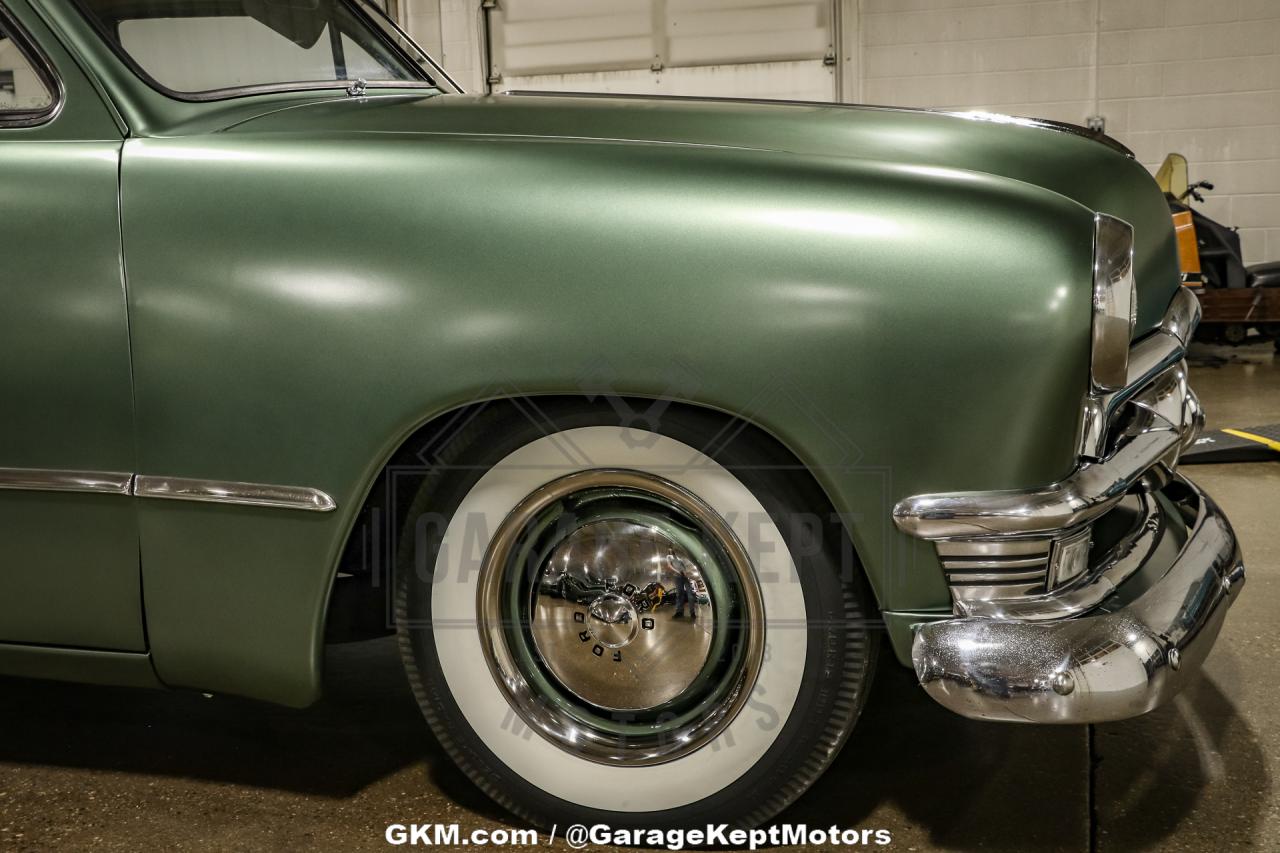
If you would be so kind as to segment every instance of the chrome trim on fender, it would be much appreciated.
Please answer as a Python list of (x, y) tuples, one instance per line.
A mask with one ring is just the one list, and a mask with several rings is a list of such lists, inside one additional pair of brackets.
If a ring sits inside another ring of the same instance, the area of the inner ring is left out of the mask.
[(137, 497), (219, 503), (324, 512), (335, 510), (337, 505), (332, 497), (320, 490), (304, 487), (256, 484), (243, 482), (143, 475), (138, 475), (135, 479), (133, 492)]
[(133, 475), (128, 473), (39, 469), (0, 468), (0, 490), (10, 490), (130, 495)]
[(336, 509), (336, 501), (325, 492), (311, 488), (201, 479), (136, 475), (128, 473), (45, 469), (0, 468), (0, 490), (108, 494), (152, 498), (222, 503), (324, 512)]
[(1203, 421), (1199, 405), (1187, 384), (1185, 366), (1181, 363), (1169, 368), (1132, 399), (1135, 414), (1116, 450), (1103, 462), (1085, 462), (1068, 478), (1039, 489), (919, 495), (902, 500), (893, 509), (894, 522), (902, 532), (926, 540), (1058, 532), (1089, 522), (1110, 509), (1140, 482), (1147, 471), (1164, 460), (1172, 468), (1181, 450), (1193, 441)]
[[(1083, 462), (1069, 478), (1040, 488), (997, 492), (964, 492), (918, 495), (901, 500), (893, 509), (894, 524), (904, 533), (928, 540), (985, 537), (1015, 534), (1057, 533), (1096, 518), (1120, 500), (1158, 462), (1176, 463), (1177, 455), (1194, 440), (1203, 427), (1204, 416), (1197, 398), (1188, 386), (1184, 358), (1186, 345), (1200, 318), (1200, 305), (1193, 292), (1179, 287), (1158, 330), (1138, 342), (1130, 352), (1126, 387), (1106, 395), (1091, 395), (1085, 405)], [(1122, 406), (1130, 403), (1138, 413), (1117, 438), (1113, 427)]]
[(1136, 318), (1136, 291), (1133, 259), (1134, 247), (1133, 227), (1129, 222), (1098, 212), (1095, 216), (1095, 233), (1092, 307), (1091, 381), (1094, 390), (1104, 393), (1118, 390), (1128, 385), (1128, 364)]
[(1195, 513), (1185, 542), (1166, 574), (1125, 606), (1104, 607), (1094, 615), (1034, 623), (1015, 618), (959, 618), (917, 626), (911, 654), (918, 679), (930, 696), (948, 709), (970, 718), (1035, 723), (1092, 723), (1126, 718), (1147, 712), (1171, 697), (1196, 674), (1215, 640), (1228, 608), (1244, 582), (1245, 572), (1237, 541), (1227, 520), (1213, 502), (1188, 481), (1177, 478), (1187, 495), (1188, 514)]

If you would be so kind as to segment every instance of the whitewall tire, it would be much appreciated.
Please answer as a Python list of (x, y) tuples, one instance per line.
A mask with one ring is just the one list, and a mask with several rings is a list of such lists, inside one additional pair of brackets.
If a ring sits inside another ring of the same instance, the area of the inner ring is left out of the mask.
[(725, 443), (722, 420), (695, 410), (669, 409), (654, 432), (623, 427), (613, 412), (569, 402), (543, 405), (535, 422), (513, 407), (489, 406), (444, 442), (407, 515), (397, 579), (397, 623), (407, 671), (425, 715), (449, 753), (480, 786), (518, 814), (539, 822), (570, 820), (653, 826), (720, 820), (740, 825), (757, 824), (782, 808), (812, 782), (848, 734), (867, 691), (876, 642), (865, 624), (870, 605), (860, 577), (842, 577), (831, 547), (801, 550), (786, 520), (796, 516), (821, 519), (820, 496), (802, 471), (778, 472), (767, 456), (781, 452), (751, 430)]

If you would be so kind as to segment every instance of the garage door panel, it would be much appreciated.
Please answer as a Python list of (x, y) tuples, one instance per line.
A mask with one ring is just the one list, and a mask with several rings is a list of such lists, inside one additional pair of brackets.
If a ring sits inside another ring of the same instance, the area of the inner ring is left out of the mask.
[(737, 35), (753, 33), (766, 34), (777, 31), (792, 30), (811, 30), (826, 38), (827, 30), (825, 16), (826, 4), (805, 3), (770, 6), (705, 10), (677, 10), (669, 8), (667, 31), (669, 36)]
[(535, 0), (506, 0), (490, 11), (491, 73), (498, 89), (536, 89), (815, 99), (835, 100), (835, 74), (823, 61), (833, 50), (833, 0)]
[(639, 13), (648, 14), (653, 0), (503, 0), (500, 7), (503, 18), (512, 23), (528, 21), (559, 20), (579, 18), (605, 19), (609, 17), (631, 15)]
[(827, 50), (827, 40), (824, 33), (811, 30), (794, 30), (778, 32), (709, 36), (687, 39), (671, 39), (669, 45), (670, 65), (686, 66), (812, 58), (821, 58)]
[(504, 36), (508, 51), (515, 46), (547, 44), (559, 44), (570, 50), (573, 44), (633, 36), (649, 39), (652, 21), (648, 13), (639, 15), (621, 15), (598, 18), (583, 17), (511, 22), (506, 25)]
[(571, 44), (555, 43), (508, 48), (506, 66), (512, 73), (525, 74), (587, 70), (608, 70), (641, 67), (647, 68), (651, 61), (650, 43), (647, 37), (639, 38), (607, 39)]
[(818, 60), (668, 68), (658, 74), (642, 69), (621, 71), (522, 76), (504, 78), (503, 89), (521, 90), (720, 97), (746, 97), (814, 101), (831, 101), (833, 91), (833, 69)]

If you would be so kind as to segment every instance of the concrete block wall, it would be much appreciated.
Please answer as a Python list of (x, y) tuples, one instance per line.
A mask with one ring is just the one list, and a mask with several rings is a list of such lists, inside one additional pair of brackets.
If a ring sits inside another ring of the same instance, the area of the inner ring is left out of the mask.
[(868, 103), (958, 109), (978, 109), (1081, 122), (1094, 108), (1097, 0), (861, 0), (858, 37), (862, 40), (859, 100)]
[(1091, 114), (1106, 118), (1106, 131), (1133, 149), (1140, 160), (1154, 171), (1169, 151), (1178, 151), (1189, 157), (1192, 179), (1207, 178), (1216, 185), (1202, 211), (1222, 222), (1239, 226), (1247, 262), (1280, 259), (1280, 0), (860, 0), (857, 33), (861, 49), (859, 92), (863, 102), (929, 107), (974, 108), (1084, 123)]
[[(1102, 115), (1108, 132), (1133, 149), (1142, 163), (1154, 170), (1169, 151), (1179, 151), (1189, 157), (1192, 179), (1207, 178), (1217, 186), (1203, 210), (1220, 221), (1240, 227), (1247, 263), (1280, 259), (1280, 0), (832, 0), (840, 4), (843, 98), (853, 102), (956, 109), (980, 109), (1083, 123), (1091, 116)], [(430, 45), (441, 44), (446, 66), (469, 91), (483, 91), (480, 0), (402, 0), (411, 30)], [(763, 93), (716, 91), (705, 94), (751, 96)]]
[(1216, 185), (1202, 211), (1220, 221), (1240, 227), (1246, 263), (1280, 259), (1280, 0), (1103, 0), (1098, 52), (1098, 110), (1108, 118), (1108, 130), (1132, 148), (1141, 161), (1154, 167), (1171, 150), (1187, 155), (1192, 179), (1207, 178)]

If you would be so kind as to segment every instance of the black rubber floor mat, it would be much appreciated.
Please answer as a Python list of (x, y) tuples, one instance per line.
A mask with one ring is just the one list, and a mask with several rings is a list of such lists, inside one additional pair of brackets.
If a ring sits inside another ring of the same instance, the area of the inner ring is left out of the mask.
[(1256, 462), (1280, 460), (1280, 423), (1240, 429), (1233, 428), (1204, 433), (1180, 458), (1180, 464), (1202, 464), (1240, 462)]

